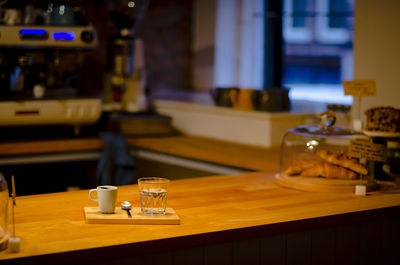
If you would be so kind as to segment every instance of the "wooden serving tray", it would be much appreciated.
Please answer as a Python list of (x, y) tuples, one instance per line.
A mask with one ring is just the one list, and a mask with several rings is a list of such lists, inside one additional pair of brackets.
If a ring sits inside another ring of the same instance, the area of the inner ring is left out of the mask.
[(282, 176), (279, 174), (275, 174), (275, 183), (283, 187), (306, 191), (319, 192), (327, 192), (350, 193), (355, 193), (355, 185), (366, 185), (367, 191), (371, 191), (376, 189), (379, 187), (377, 183), (372, 181), (362, 180), (356, 180), (334, 179), (330, 179), (315, 177), (305, 177), (295, 176), (291, 177), (286, 175)]
[(180, 219), (179, 217), (172, 208), (166, 208), (166, 215), (146, 215), (141, 213), (141, 209), (138, 207), (133, 207), (131, 211), (132, 218), (128, 217), (127, 212), (116, 206), (115, 213), (111, 214), (102, 214), (98, 207), (84, 207), (84, 211), (85, 215), (86, 223), (93, 224), (141, 224), (162, 225), (171, 224), (175, 225), (180, 224)]

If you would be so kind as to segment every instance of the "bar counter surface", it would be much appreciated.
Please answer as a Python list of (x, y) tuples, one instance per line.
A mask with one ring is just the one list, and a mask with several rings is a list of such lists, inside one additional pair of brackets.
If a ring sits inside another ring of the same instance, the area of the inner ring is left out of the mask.
[[(274, 184), (274, 172), (257, 172), (240, 175), (197, 178), (171, 181), (168, 197), (168, 207), (174, 208), (181, 220), (181, 225), (86, 224), (83, 207), (97, 205), (89, 199), (87, 190), (17, 197), (15, 210), (16, 226), (16, 235), (22, 239), (20, 253), (0, 252), (0, 264), (154, 264), (150, 262), (133, 262), (144, 255), (152, 256), (154, 262), (157, 253), (162, 253), (163, 264), (217, 264), (209, 261), (213, 250), (205, 246), (219, 246), (226, 250), (227, 245), (234, 249), (241, 242), (258, 245), (249, 252), (250, 258), (245, 264), (269, 264), (261, 262), (263, 255), (261, 245), (275, 237), (272, 247), (266, 247), (270, 259), (278, 253), (276, 240), (278, 235), (283, 235), (286, 259), (283, 264), (307, 264), (307, 256), (314, 251), (319, 252), (310, 258), (329, 258), (319, 244), (331, 238), (335, 248), (334, 258), (337, 265), (340, 260), (339, 254), (344, 255), (349, 264), (355, 260), (346, 251), (353, 243), (358, 246), (356, 250), (358, 262), (363, 257), (371, 260), (370, 255), (386, 255), (387, 264), (396, 264), (390, 262), (399, 245), (400, 190), (370, 192), (367, 196), (358, 196), (351, 194), (305, 192), (283, 188)], [(140, 203), (137, 185), (119, 186), (118, 205), (123, 201), (128, 200), (136, 207)], [(214, 248), (216, 255), (228, 256), (230, 263), (217, 258), (218, 264), (236, 264), (231, 260), (239, 257)], [(9, 231), (12, 232), (10, 200), (9, 209)], [(300, 239), (305, 237), (313, 250)], [(182, 255), (193, 262), (183, 262)], [(301, 244), (301, 250), (296, 247), (293, 242)], [(196, 257), (197, 252), (201, 257), (201, 263)], [(252, 259), (257, 257), (258, 261), (252, 263)], [(310, 234), (303, 231), (318, 231)], [(389, 231), (391, 225), (397, 229)], [(393, 250), (393, 254), (384, 252)], [(325, 237), (325, 232), (332, 237)], [(330, 249), (329, 243), (326, 249)]]

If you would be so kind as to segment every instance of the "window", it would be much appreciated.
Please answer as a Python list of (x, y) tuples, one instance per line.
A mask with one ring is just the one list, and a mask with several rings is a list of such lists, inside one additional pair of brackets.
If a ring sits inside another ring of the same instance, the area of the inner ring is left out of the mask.
[(214, 75), (214, 87), (238, 87), (245, 88), (249, 87), (258, 89), (262, 89), (263, 85), (263, 79), (264, 33), (263, 0), (218, 0), (216, 10), (215, 52)]
[(351, 80), (353, 76), (353, 52), (352, 47), (353, 43), (354, 5), (354, 0), (284, 0), (283, 25), (283, 31), (284, 45), (283, 49), (284, 57), (283, 78), (282, 83), (291, 88), (291, 100), (308, 100), (327, 103), (352, 104), (352, 97), (343, 95), (342, 80)]
[[(354, 0), (206, 0), (193, 0), (191, 52), (192, 69), (190, 73), (184, 72), (185, 80), (192, 80), (191, 86), (177, 82), (170, 84), (174, 76), (169, 73), (173, 68), (162, 63), (152, 64), (153, 68), (159, 68), (158, 75), (151, 73), (150, 82), (158, 81), (157, 86), (151, 84), (152, 94), (158, 94), (157, 98), (185, 100), (213, 104), (208, 91), (215, 87), (234, 87), (263, 89), (268, 86), (266, 81), (268, 70), (271, 70), (270, 76), (279, 76), (279, 84), (290, 88), (290, 97), (292, 101), (352, 104), (352, 97), (343, 95), (342, 80), (351, 80), (353, 76), (353, 20)], [(268, 17), (278, 18), (282, 24), (278, 34), (265, 38), (269, 32), (265, 22)], [(161, 51), (160, 45), (167, 49), (168, 43), (177, 44), (176, 38), (171, 42), (165, 40), (174, 35), (172, 31), (156, 42), (158, 46), (150, 47), (146, 50)], [(276, 52), (277, 48), (282, 49), (282, 66), (276, 66), (276, 61), (268, 62), (268, 52), (279, 58), (280, 51)], [(266, 16), (266, 4), (279, 6), (280, 10), (276, 13), (268, 11)], [(177, 52), (172, 49), (175, 61), (180, 62), (187, 59), (187, 50), (182, 58), (177, 57)], [(283, 45), (269, 45), (270, 39), (283, 39)], [(160, 55), (155, 53), (150, 62), (160, 61)], [(151, 34), (149, 38), (156, 38), (163, 34)], [(185, 64), (181, 69), (187, 70), (189, 65)], [(184, 32), (183, 36), (189, 36), (191, 32)], [(171, 63), (171, 59), (164, 62)]]
[[(354, 0), (283, 0), (282, 28), (283, 46), (283, 54), (282, 85), (290, 88), (290, 96), (292, 100), (303, 100), (329, 103), (352, 104), (352, 97), (343, 95), (342, 80), (352, 80), (353, 60), (352, 44), (353, 36), (353, 19)], [(264, 69), (280, 67), (273, 62), (263, 59), (271, 51), (274, 57), (279, 50), (275, 47), (270, 50), (268, 41), (260, 37), (264, 32), (264, 19), (273, 19), (277, 13), (271, 14), (271, 9), (267, 10), (267, 15), (265, 15), (266, 4), (272, 5), (262, 0), (217, 0), (215, 62), (214, 78), (216, 87), (223, 86), (251, 87), (261, 89), (265, 87), (265, 78), (269, 78)], [(279, 38), (280, 36), (269, 34), (267, 26), (266, 36), (270, 38)], [(263, 49), (265, 40), (267, 48)]]

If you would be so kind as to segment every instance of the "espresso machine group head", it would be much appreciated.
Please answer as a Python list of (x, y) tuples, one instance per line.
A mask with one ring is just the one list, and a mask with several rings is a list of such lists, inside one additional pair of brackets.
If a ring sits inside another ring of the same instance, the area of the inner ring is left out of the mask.
[(0, 126), (69, 124), (77, 126), (96, 122), (99, 118), (101, 113), (101, 100), (95, 97), (80, 97), (78, 91), (79, 75), (82, 71), (85, 53), (96, 48), (98, 44), (96, 31), (92, 25), (85, 19), (83, 10), (78, 7), (68, 5), (61, 2), (48, 2), (46, 6), (35, 6), (31, 4), (21, 7), (6, 3), (2, 0), (0, 10)]

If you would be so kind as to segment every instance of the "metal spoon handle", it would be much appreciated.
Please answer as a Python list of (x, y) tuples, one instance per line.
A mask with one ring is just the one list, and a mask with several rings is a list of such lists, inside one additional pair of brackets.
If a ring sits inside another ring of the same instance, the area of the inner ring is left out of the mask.
[(132, 218), (132, 216), (130, 212), (130, 210), (126, 209), (125, 210), (127, 211), (129, 219), (130, 218)]
[(121, 203), (121, 208), (126, 211), (127, 211), (128, 217), (131, 218), (132, 218), (132, 216), (130, 212), (131, 206), (130, 202), (128, 201), (123, 201), (125, 202)]

